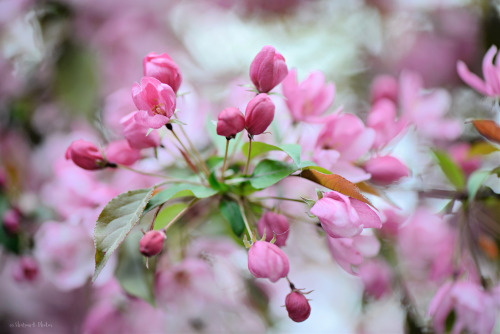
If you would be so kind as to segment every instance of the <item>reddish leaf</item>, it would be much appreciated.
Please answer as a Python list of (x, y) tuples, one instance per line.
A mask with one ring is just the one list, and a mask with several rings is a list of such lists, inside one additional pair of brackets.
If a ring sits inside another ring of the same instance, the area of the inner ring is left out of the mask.
[(474, 120), (472, 122), (475, 127), (480, 134), (486, 138), (496, 143), (500, 143), (500, 128), (497, 123), (491, 120)]
[(339, 175), (335, 174), (325, 174), (312, 169), (305, 169), (301, 172), (300, 176), (304, 178), (308, 179), (325, 187), (361, 201), (374, 207), (369, 200), (362, 195), (359, 189), (355, 184), (351, 182)]

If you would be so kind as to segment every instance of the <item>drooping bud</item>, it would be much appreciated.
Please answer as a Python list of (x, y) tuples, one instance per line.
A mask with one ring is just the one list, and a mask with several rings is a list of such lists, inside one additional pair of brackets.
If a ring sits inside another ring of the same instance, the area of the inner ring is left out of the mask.
[(248, 254), (248, 269), (253, 276), (257, 278), (268, 278), (271, 282), (275, 282), (281, 278), (286, 277), (289, 271), (289, 262), (285, 253), (277, 246), (268, 242), (262, 241), (256, 241), (251, 247)]
[(153, 230), (148, 232), (141, 238), (139, 246), (140, 246), (140, 252), (145, 256), (150, 257), (156, 255), (160, 253), (163, 247), (164, 240), (166, 239), (166, 235), (164, 231)]
[(286, 296), (285, 302), (285, 306), (288, 312), (289, 317), (296, 322), (302, 322), (306, 320), (310, 316), (311, 308), (307, 299), (299, 290), (294, 290)]
[(223, 136), (227, 138), (235, 138), (236, 134), (240, 132), (244, 129), (245, 125), (245, 119), (243, 115), (239, 109), (234, 107), (229, 107), (221, 111), (218, 116), (217, 127), (216, 131), (218, 135)]
[(371, 174), (371, 181), (377, 184), (386, 185), (399, 181), (400, 179), (409, 175), (408, 167), (401, 162), (401, 161), (394, 157), (390, 156), (381, 156), (368, 160), (363, 166), (366, 171)]
[(143, 64), (144, 76), (156, 78), (161, 82), (170, 86), (175, 93), (177, 92), (182, 82), (182, 76), (178, 66), (171, 58), (167, 53), (158, 54), (151, 52), (145, 56), (143, 60)]
[(267, 93), (284, 80), (288, 73), (288, 70), (284, 58), (280, 53), (276, 52), (275, 48), (271, 46), (264, 46), (260, 52), (256, 56), (252, 62), (250, 68), (250, 77), (255, 86), (260, 93)]
[(272, 212), (268, 212), (263, 214), (257, 224), (259, 234), (262, 236), (266, 235), (266, 241), (271, 241), (274, 236), (276, 240), (275, 244), (279, 247), (285, 246), (288, 237), (290, 225), (286, 217), (283, 215)]
[(138, 112), (133, 112), (121, 118), (121, 123), (123, 126), (123, 135), (128, 142), (131, 147), (137, 149), (143, 149), (153, 147), (158, 147), (161, 143), (161, 138), (156, 130), (150, 131), (148, 126), (139, 123), (135, 120), (135, 116)]
[(67, 160), (71, 160), (78, 166), (84, 169), (89, 170), (95, 170), (102, 169), (106, 167), (106, 162), (99, 149), (93, 144), (89, 142), (82, 140), (73, 141), (66, 151), (65, 156)]
[(251, 100), (248, 104), (246, 108), (245, 115), (245, 127), (249, 134), (253, 136), (263, 133), (266, 130), (273, 120), (274, 116), (275, 106), (274, 104), (267, 94), (259, 94)]
[(21, 219), (21, 215), (19, 211), (14, 208), (11, 208), (4, 212), (2, 219), (5, 230), (9, 232), (10, 233), (15, 233), (19, 231)]
[(37, 262), (31, 257), (27, 256), (22, 256), (19, 260), (12, 274), (14, 279), (19, 282), (30, 281), (34, 281), (38, 276), (39, 270)]
[(133, 165), (136, 161), (140, 159), (140, 151), (136, 149), (131, 148), (127, 140), (120, 140), (109, 143), (105, 150), (107, 160), (110, 162), (127, 166)]

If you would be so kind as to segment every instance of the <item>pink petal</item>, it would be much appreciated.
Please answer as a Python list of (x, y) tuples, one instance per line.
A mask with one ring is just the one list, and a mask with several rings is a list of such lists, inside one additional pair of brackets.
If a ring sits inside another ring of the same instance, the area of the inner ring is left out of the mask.
[(460, 60), (457, 64), (457, 71), (462, 80), (477, 91), (484, 95), (489, 95), (487, 91), (486, 85), (484, 81), (482, 80), (476, 75), (470, 72), (466, 65), (461, 61)]
[(169, 118), (163, 115), (159, 115), (157, 114), (152, 116), (147, 112), (149, 111), (141, 110), (136, 113), (134, 117), (136, 122), (150, 128), (157, 129), (161, 128), (163, 126), (168, 123), (169, 119)]
[(354, 198), (350, 198), (351, 205), (356, 211), (359, 217), (360, 221), (365, 228), (381, 228), (382, 226), (381, 220), (379, 216), (375, 212), (375, 211), (366, 204)]

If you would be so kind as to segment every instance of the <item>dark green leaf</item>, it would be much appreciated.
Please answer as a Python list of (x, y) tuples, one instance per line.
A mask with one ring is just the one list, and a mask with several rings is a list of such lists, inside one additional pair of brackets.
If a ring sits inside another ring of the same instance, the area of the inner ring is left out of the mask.
[(111, 255), (125, 239), (132, 229), (139, 221), (149, 200), (151, 199), (154, 188), (148, 188), (131, 191), (119, 195), (113, 199), (105, 206), (98, 219), (94, 232), (94, 238), (96, 250), (95, 259), (96, 266), (93, 281), (95, 280), (105, 265)]
[(229, 188), (227, 184), (219, 182), (215, 175), (215, 172), (212, 172), (209, 177), (208, 181), (212, 189), (216, 190), (218, 192), (222, 193), (226, 192)]
[(183, 183), (181, 184), (176, 184), (172, 185), (165, 189), (159, 192), (152, 197), (145, 209), (146, 212), (151, 210), (166, 202), (177, 194), (184, 191), (188, 191), (191, 195), (197, 198), (206, 198), (214, 195), (219, 191), (203, 186)]
[(222, 215), (226, 220), (229, 224), (232, 230), (236, 236), (240, 237), (243, 233), (245, 226), (238, 203), (231, 199), (226, 197), (225, 197), (220, 201), (219, 209)]
[(253, 187), (257, 189), (263, 189), (272, 185), (278, 182), (291, 174), (296, 171), (295, 167), (287, 163), (279, 161), (273, 160), (263, 160), (256, 166), (252, 176), (250, 179), (250, 182)]
[(456, 164), (446, 152), (437, 150), (433, 150), (434, 155), (435, 155), (439, 165), (441, 169), (445, 175), (454, 187), (458, 190), (464, 189), (465, 184), (465, 177), (464, 173), (460, 167)]

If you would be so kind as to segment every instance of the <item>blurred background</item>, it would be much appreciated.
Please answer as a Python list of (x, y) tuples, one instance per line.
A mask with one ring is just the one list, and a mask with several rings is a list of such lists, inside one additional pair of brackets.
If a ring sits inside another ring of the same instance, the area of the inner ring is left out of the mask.
[[(328, 82), (335, 82), (336, 96), (331, 110), (341, 107), (364, 118), (370, 109), (370, 86), (374, 77), (381, 74), (397, 76), (404, 69), (420, 73), (425, 88), (441, 87), (449, 90), (452, 100), (449, 116), (459, 119), (474, 117), (494, 118), (491, 103), (463, 85), (456, 71), (457, 60), (463, 60), (473, 72), (479, 72), (483, 55), (492, 44), (500, 45), (500, 2), (483, 0), (239, 0), (62, 0), (58, 1), (26, 0), (0, 0), (0, 214), (14, 208), (21, 218), (22, 232), (12, 235), (3, 231), (0, 236), (0, 333), (143, 333), (172, 332), (215, 333), (221, 329), (209, 323), (225, 322), (224, 332), (315, 333), (402, 333), (407, 318), (397, 293), (368, 304), (363, 303), (363, 285), (359, 278), (346, 274), (332, 261), (326, 247), (313, 231), (298, 226), (290, 236), (295, 248), (287, 250), (293, 264), (291, 272), (297, 286), (316, 291), (310, 295), (313, 310), (310, 319), (300, 324), (291, 322), (281, 306), (288, 289), (286, 282), (253, 287), (258, 297), (240, 303), (237, 317), (210, 313), (206, 308), (196, 317), (188, 314), (196, 303), (187, 297), (171, 315), (162, 314), (140, 299), (127, 302), (127, 310), (119, 309), (116, 302), (125, 298), (116, 282), (89, 283), (94, 261), (92, 230), (95, 219), (107, 200), (120, 192), (150, 184), (151, 179), (140, 179), (125, 173), (100, 176), (66, 167), (63, 154), (72, 140), (83, 138), (103, 144), (117, 136), (120, 118), (134, 110), (129, 88), (142, 77), (142, 59), (149, 52), (168, 53), (180, 67), (183, 77), (180, 93), (187, 93), (180, 104), (183, 112), (182, 120), (189, 124), (204, 124), (206, 118), (215, 120), (222, 107), (241, 104), (242, 99), (236, 88), (250, 83), (248, 76), (250, 62), (264, 45), (272, 45), (285, 57), (288, 67), (296, 69), (301, 81), (313, 70), (323, 71)], [(237, 250), (233, 253), (235, 268), (218, 268), (221, 281), (230, 287), (241, 285), (233, 271), (245, 270), (245, 251)], [(411, 196), (402, 196), (398, 204), (409, 212), (415, 205)], [(194, 145), (204, 145), (204, 133), (193, 133)], [(461, 137), (466, 140), (476, 135), (467, 127)], [(234, 307), (219, 300), (221, 309)], [(149, 168), (147, 159), (142, 167)]]

